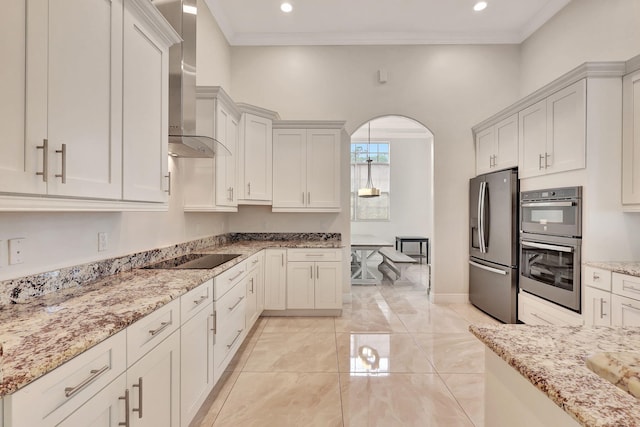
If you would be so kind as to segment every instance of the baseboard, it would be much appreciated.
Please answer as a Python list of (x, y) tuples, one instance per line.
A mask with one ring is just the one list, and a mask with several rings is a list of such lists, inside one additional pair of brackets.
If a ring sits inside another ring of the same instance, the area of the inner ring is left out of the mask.
[(267, 317), (340, 317), (342, 314), (342, 309), (289, 309), (285, 310), (264, 310), (260, 316)]
[(436, 293), (432, 292), (430, 295), (430, 301), (435, 304), (464, 304), (469, 302), (469, 297), (467, 293), (455, 294), (450, 294)]

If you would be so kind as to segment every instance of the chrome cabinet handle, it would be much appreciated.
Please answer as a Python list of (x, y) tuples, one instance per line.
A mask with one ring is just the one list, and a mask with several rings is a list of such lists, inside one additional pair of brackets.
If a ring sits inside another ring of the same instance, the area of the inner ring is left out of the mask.
[(171, 172), (169, 171), (167, 175), (163, 176), (168, 179), (168, 189), (164, 191), (170, 196), (171, 194)]
[(281, 256), (281, 265), (284, 266), (284, 253), (282, 253)]
[(304, 205), (305, 201), (305, 194), (306, 193), (302, 192), (302, 202)]
[(604, 304), (606, 301), (602, 298), (600, 298), (600, 316), (601, 320), (602, 318), (607, 315), (604, 312)]
[(259, 259), (256, 259), (252, 261), (252, 265), (254, 265), (258, 263), (259, 261)]
[(240, 336), (243, 331), (243, 329), (239, 330), (236, 336), (232, 341), (231, 343), (227, 345), (227, 348), (231, 348)]
[(629, 290), (635, 292), (640, 292), (640, 289), (637, 288), (633, 286), (629, 285), (626, 285), (623, 281), (623, 290)]
[(228, 200), (231, 201), (233, 200), (233, 188), (231, 187), (229, 187), (227, 191), (228, 191)]
[(195, 300), (193, 301), (195, 306), (196, 306), (202, 303), (203, 302), (208, 299), (208, 295), (203, 295), (197, 300)]
[(545, 169), (547, 169), (549, 167), (548, 162), (548, 160), (550, 156), (551, 155), (546, 152), (545, 153)]
[(600, 276), (596, 273), (594, 271), (593, 276), (593, 280), (595, 281), (600, 279)]
[(250, 182), (248, 184), (247, 182), (248, 193), (246, 194), (250, 195), (251, 191), (251, 186)]
[(244, 296), (240, 296), (238, 300), (232, 307), (228, 307), (229, 312), (230, 311), (233, 311), (241, 302), (245, 297)]
[(317, 264), (316, 269), (316, 279), (319, 279), (319, 267)]
[(540, 316), (535, 313), (531, 313), (531, 315), (543, 321), (548, 324), (552, 324), (553, 323), (549, 321)]
[(46, 139), (43, 139), (43, 144), (39, 146), (36, 146), (36, 149), (42, 149), (43, 151), (43, 168), (42, 172), (36, 172), (37, 177), (38, 176), (42, 176), (45, 183), (48, 181), (48, 139), (44, 138)]
[(62, 150), (56, 150), (56, 154), (57, 153), (61, 154), (62, 166), (62, 170), (61, 174), (55, 174), (55, 177), (60, 178), (61, 178), (62, 182), (62, 184), (66, 184), (66, 161), (67, 153), (66, 144), (62, 144), (61, 149)]
[(125, 391), (125, 396), (123, 396), (119, 397), (119, 400), (124, 400), (125, 402), (125, 420), (124, 422), (120, 422), (119, 421), (118, 426), (130, 427), (130, 406), (129, 391), (127, 388)]
[(64, 389), (65, 393), (65, 397), (71, 397), (86, 387), (97, 379), (101, 375), (105, 372), (109, 370), (110, 366), (105, 364), (102, 368), (98, 369), (94, 369), (90, 370), (90, 376), (85, 379), (77, 385), (72, 387), (67, 387)]
[(640, 311), (640, 308), (638, 308), (630, 304), (624, 303), (621, 305), (623, 306), (636, 311)]
[(143, 384), (142, 377), (139, 377), (138, 383), (137, 384), (133, 384), (132, 387), (137, 388), (138, 388), (138, 408), (133, 408), (132, 411), (134, 412), (138, 412), (138, 417), (140, 420), (143, 416)]
[(238, 272), (235, 276), (234, 276), (228, 279), (231, 282), (238, 278), (240, 276), (245, 272), (243, 271)]
[(231, 201), (235, 200), (234, 199), (234, 189), (235, 188), (231, 187)]
[(214, 333), (215, 334), (217, 334), (217, 312), (214, 312), (211, 316), (213, 319), (213, 325), (211, 329)]
[(307, 204), (310, 204), (311, 202), (310, 192), (308, 192), (307, 195)]
[(154, 336), (156, 335), (168, 327), (172, 322), (170, 321), (168, 322), (162, 322), (159, 327), (153, 330), (149, 330), (148, 332), (152, 335), (150, 336)]
[(250, 291), (253, 295), (254, 291), (254, 279), (252, 278), (250, 279), (251, 285)]
[(310, 279), (313, 279), (313, 266), (310, 266)]

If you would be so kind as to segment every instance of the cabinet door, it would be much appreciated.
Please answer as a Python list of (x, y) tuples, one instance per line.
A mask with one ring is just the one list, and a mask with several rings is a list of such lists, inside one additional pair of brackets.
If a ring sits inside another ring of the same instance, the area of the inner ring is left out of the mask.
[(145, 30), (131, 13), (129, 7), (125, 7), (124, 29), (123, 128), (123, 198), (127, 200), (155, 202), (163, 202), (167, 200), (169, 188), (168, 159), (168, 112), (167, 108), (168, 72), (168, 50), (156, 41), (151, 33)]
[(518, 113), (519, 153), (519, 178), (526, 178), (541, 175), (545, 173), (545, 159), (547, 132), (547, 121), (546, 100), (542, 100)]
[(561, 172), (585, 167), (586, 127), (586, 82), (584, 79), (552, 95), (547, 98), (547, 147), (546, 151), (547, 159), (546, 166), (548, 172)]
[(315, 262), (289, 262), (287, 268), (287, 309), (314, 309), (314, 290)]
[(252, 114), (245, 113), (243, 116), (242, 132), (241, 172), (243, 188), (241, 189), (242, 199), (246, 201), (272, 201), (272, 121)]
[(273, 162), (274, 166), (273, 177), (273, 207), (285, 208), (290, 207), (299, 208), (305, 206), (307, 201), (307, 142), (307, 134), (305, 129), (276, 129), (273, 133), (274, 137), (273, 146)]
[(127, 370), (127, 387), (130, 391), (130, 418), (132, 427), (142, 426), (147, 427), (178, 427), (180, 423), (180, 335), (179, 332), (172, 334), (135, 364)]
[[(215, 173), (216, 169), (215, 164), (217, 158), (182, 158), (180, 162), (184, 184), (183, 189), (183, 197), (185, 210), (215, 210), (216, 202), (216, 194), (215, 190), (216, 180)], [(196, 102), (196, 134), (206, 136), (215, 137), (215, 127), (216, 103), (214, 98), (210, 97), (197, 97)]]
[(612, 326), (633, 327), (640, 326), (640, 301), (614, 294), (612, 294)]
[[(123, 374), (94, 396), (68, 417), (56, 426), (65, 427), (117, 427), (124, 424), (126, 415), (125, 408), (125, 402), (127, 398), (125, 391), (127, 387), (126, 380), (126, 375)], [(131, 399), (130, 393), (128, 398)]]
[(514, 167), (518, 166), (518, 115), (515, 114), (510, 117), (501, 121), (494, 126), (495, 131), (494, 158), (494, 169), (502, 169)]
[(318, 309), (334, 309), (342, 307), (342, 275), (341, 262), (317, 262), (315, 267), (316, 271), (315, 284), (314, 288), (315, 302), (314, 308)]
[[(47, 60), (46, 67), (42, 68), (40, 77), (43, 81), (35, 83), (36, 88), (45, 91), (37, 98), (47, 106), (46, 123), (33, 123), (41, 130), (35, 138), (39, 141), (48, 137), (49, 161), (48, 194), (94, 198), (120, 199), (122, 194), (122, 34), (123, 0), (60, 0), (50, 2), (42, 1), (30, 2), (29, 6), (42, 15), (42, 29), (37, 30), (39, 37), (33, 41), (41, 44), (36, 50), (38, 54), (45, 53)], [(29, 21), (28, 30), (39, 23)], [(29, 97), (28, 102), (36, 100)]]
[(309, 129), (307, 134), (306, 176), (307, 190), (307, 207), (312, 208), (340, 208), (340, 147), (341, 143), (339, 130), (331, 129)]
[(227, 147), (229, 153), (222, 154), (218, 154), (215, 159), (215, 165), (216, 169), (215, 174), (215, 194), (216, 205), (221, 206), (237, 206), (236, 198), (234, 194), (235, 190), (236, 160), (236, 156), (238, 132), (238, 121), (217, 101), (216, 122), (216, 138)]
[[(0, 81), (0, 91), (2, 98), (0, 105), (0, 126), (3, 130), (2, 147), (0, 154), (0, 192), (27, 193), (45, 194), (47, 190), (45, 176), (39, 176), (35, 173), (43, 171), (44, 150), (36, 147), (41, 146), (46, 136), (46, 103), (33, 96), (42, 94), (47, 88), (37, 87), (47, 82), (41, 78), (34, 80), (33, 85), (27, 83), (30, 75), (39, 75), (40, 67), (47, 65), (41, 62), (47, 57), (44, 51), (30, 51), (28, 57), (26, 46), (27, 14), (29, 13), (39, 20), (45, 17), (34, 13), (33, 8), (27, 9), (27, 2), (20, 0), (12, 0), (3, 3), (3, 10), (0, 16), (0, 39), (4, 41), (0, 45), (0, 57), (3, 58), (2, 77)], [(30, 110), (32, 118), (39, 116), (40, 129), (34, 129), (27, 120), (26, 107)], [(38, 26), (47, 22), (38, 22), (35, 28), (29, 27), (31, 32), (41, 33), (44, 29)], [(28, 94), (34, 102), (26, 104)], [(46, 34), (41, 34), (39, 38), (46, 38)], [(47, 46), (35, 46), (42, 49)]]
[(484, 174), (491, 171), (493, 163), (494, 147), (494, 126), (479, 132), (476, 136), (476, 175)]
[(250, 330), (257, 317), (257, 276), (256, 269), (250, 271), (244, 281), (245, 285), (246, 293), (246, 304), (245, 319), (246, 331)]
[(585, 288), (585, 300), (584, 313), (585, 325), (590, 326), (611, 326), (611, 293), (598, 289), (587, 286)]
[(286, 273), (287, 253), (286, 249), (266, 249), (265, 254), (264, 295), (264, 310), (286, 310), (286, 294), (287, 282)]
[(181, 425), (188, 426), (213, 387), (213, 372), (214, 368), (213, 349), (213, 327), (212, 322), (213, 306), (210, 302), (208, 306), (182, 325), (181, 331), (180, 354), (180, 367)]
[(640, 204), (640, 71), (623, 77), (623, 145), (622, 168), (623, 173), (622, 178), (622, 198), (623, 204)]

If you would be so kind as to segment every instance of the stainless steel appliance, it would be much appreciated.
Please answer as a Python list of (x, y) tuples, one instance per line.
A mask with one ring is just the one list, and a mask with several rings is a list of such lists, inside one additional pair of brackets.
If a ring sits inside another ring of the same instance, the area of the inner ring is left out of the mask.
[(518, 271), (518, 229), (518, 179), (516, 170), (506, 170), (476, 177), (470, 180), (470, 214), (469, 239), (470, 243), (469, 254), (469, 298), (471, 303), (488, 314), (506, 323), (516, 323)]
[(223, 264), (239, 256), (238, 254), (190, 254), (166, 260), (142, 268), (145, 269), (210, 269)]
[(582, 187), (569, 187), (527, 192), (521, 193), (520, 274), (520, 289), (579, 313), (581, 309), (580, 274), (581, 257)]

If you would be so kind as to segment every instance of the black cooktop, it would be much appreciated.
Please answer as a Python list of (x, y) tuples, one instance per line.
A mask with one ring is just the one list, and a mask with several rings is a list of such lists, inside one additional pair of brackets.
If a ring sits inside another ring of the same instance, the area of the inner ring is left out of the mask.
[(163, 261), (142, 268), (145, 269), (211, 269), (227, 262), (239, 256), (238, 254), (190, 254)]

